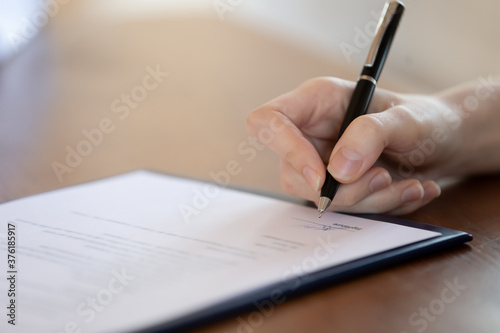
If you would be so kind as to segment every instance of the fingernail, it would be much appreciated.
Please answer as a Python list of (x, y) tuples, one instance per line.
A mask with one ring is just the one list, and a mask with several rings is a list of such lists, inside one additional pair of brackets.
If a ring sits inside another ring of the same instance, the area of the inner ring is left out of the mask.
[(388, 186), (392, 181), (391, 177), (390, 176), (387, 172), (382, 172), (378, 174), (371, 180), (369, 187), (371, 192), (373, 193), (382, 189)]
[(305, 166), (303, 170), (303, 174), (305, 178), (309, 184), (315, 191), (319, 191), (320, 183), (320, 176), (313, 169), (308, 166)]
[(424, 192), (423, 201), (427, 201), (438, 197), (441, 195), (441, 189), (438, 185), (434, 183), (429, 183), (431, 184), (426, 184), (426, 186), (424, 186)]
[(404, 190), (402, 194), (402, 203), (406, 203), (421, 199), (423, 196), (423, 189), (421, 186), (411, 185)]
[(436, 184), (437, 196), (438, 198), (441, 194), (441, 187), (440, 186)]
[(356, 174), (360, 168), (362, 164), (362, 156), (352, 150), (345, 148), (341, 148), (334, 156), (331, 161), (328, 169), (335, 178), (342, 181), (348, 181), (352, 179)]

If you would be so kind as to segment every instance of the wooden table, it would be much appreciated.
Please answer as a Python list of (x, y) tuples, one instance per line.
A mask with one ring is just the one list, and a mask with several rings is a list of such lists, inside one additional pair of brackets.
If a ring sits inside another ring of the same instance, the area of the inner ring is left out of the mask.
[[(317, 55), (236, 27), (207, 19), (163, 19), (125, 22), (84, 18), (76, 15), (78, 6), (69, 6), (19, 53), (0, 66), (0, 202), (137, 169), (145, 168), (210, 180), (210, 173), (224, 170), (229, 161), (236, 160), (243, 170), (231, 178), (231, 184), (280, 193), (277, 157), (267, 150), (257, 150), (253, 160), (238, 152), (238, 146), (249, 139), (243, 128), (248, 112), (269, 99), (294, 87), (308, 78), (324, 75), (356, 78), (356, 69), (342, 67)], [(469, 232), (476, 238), (469, 244), (393, 267), (287, 301), (266, 315), (250, 311), (203, 328), (201, 332), (500, 332), (500, 176), (489, 176), (461, 182), (446, 188), (439, 199), (407, 218)], [(398, 83), (385, 81), (385, 87), (396, 87)]]

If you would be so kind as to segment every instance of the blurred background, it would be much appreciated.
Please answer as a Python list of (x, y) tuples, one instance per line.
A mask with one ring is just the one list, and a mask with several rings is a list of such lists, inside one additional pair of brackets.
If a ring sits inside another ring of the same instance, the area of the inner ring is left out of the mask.
[[(47, 1), (21, 0), (14, 1), (0, 0), (0, 202), (35, 193), (142, 168), (151, 169), (213, 181), (235, 163), (240, 167), (229, 178), (230, 185), (250, 187), (280, 193), (278, 158), (252, 141), (244, 131), (244, 121), (250, 111), (270, 99), (295, 87), (305, 80), (318, 76), (335, 76), (355, 81), (367, 53), (384, 0), (188, 0), (51, 0)], [(500, 2), (492, 0), (475, 2), (462, 0), (405, 0), (407, 8), (380, 81), (380, 86), (402, 92), (431, 93), (462, 82), (500, 73), (498, 41)]]

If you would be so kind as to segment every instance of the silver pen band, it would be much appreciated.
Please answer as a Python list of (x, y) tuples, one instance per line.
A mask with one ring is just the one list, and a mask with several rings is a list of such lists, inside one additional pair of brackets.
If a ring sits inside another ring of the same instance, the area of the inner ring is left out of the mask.
[(361, 75), (359, 78), (359, 80), (367, 80), (371, 82), (375, 85), (377, 84), (377, 81), (372, 77), (368, 75)]

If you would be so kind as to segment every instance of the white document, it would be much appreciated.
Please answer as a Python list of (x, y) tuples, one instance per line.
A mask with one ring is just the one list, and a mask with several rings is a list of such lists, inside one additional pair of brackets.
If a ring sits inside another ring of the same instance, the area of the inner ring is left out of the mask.
[[(246, 293), (340, 264), (441, 235), (436, 232), (327, 212), (320, 220), (316, 209), (266, 197), (233, 190), (210, 184), (143, 171), (132, 173), (17, 200), (0, 205), (0, 265), (7, 277), (0, 280), (0, 306), (3, 310), (0, 325), (0, 332), (127, 332), (145, 328), (172, 320)], [(286, 301), (278, 287), (272, 295), (273, 306)], [(9, 252), (13, 261), (7, 262)], [(12, 316), (12, 301), (15, 308)]]

